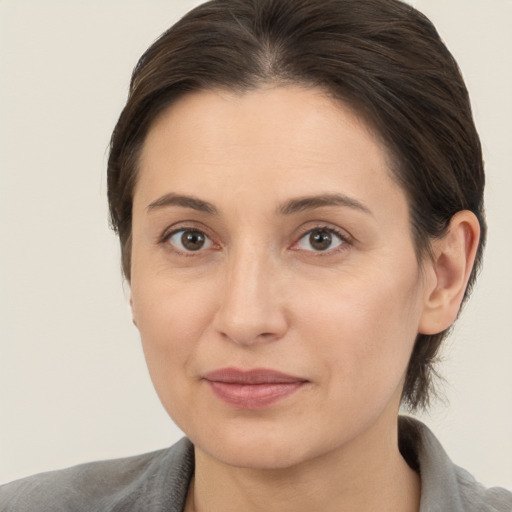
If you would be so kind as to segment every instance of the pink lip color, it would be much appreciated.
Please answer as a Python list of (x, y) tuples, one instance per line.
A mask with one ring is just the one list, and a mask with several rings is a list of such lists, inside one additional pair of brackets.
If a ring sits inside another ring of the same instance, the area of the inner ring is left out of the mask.
[(242, 409), (257, 409), (266, 407), (295, 392), (305, 384), (307, 380), (272, 370), (256, 369), (245, 371), (232, 368), (226, 368), (208, 373), (204, 377), (215, 394), (227, 404)]

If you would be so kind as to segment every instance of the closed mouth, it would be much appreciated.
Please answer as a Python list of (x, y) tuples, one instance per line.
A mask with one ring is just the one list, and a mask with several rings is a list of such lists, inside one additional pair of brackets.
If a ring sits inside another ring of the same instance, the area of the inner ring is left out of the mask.
[(229, 405), (243, 409), (258, 409), (267, 407), (294, 393), (306, 384), (309, 380), (270, 369), (260, 369), (242, 370), (234, 368), (225, 368), (208, 373), (203, 377), (215, 394)]

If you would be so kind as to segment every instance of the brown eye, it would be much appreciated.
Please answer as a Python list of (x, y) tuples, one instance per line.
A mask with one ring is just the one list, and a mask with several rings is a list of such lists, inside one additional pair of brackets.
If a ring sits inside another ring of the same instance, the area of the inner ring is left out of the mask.
[(308, 231), (299, 241), (298, 245), (299, 249), (314, 252), (322, 252), (336, 248), (343, 244), (344, 242), (343, 238), (333, 230), (325, 228), (326, 229), (321, 228)]
[(192, 251), (196, 251), (202, 248), (205, 242), (205, 238), (203, 234), (199, 232), (187, 231), (182, 234), (181, 238), (181, 242), (184, 247), (188, 250)]
[(187, 229), (189, 230), (184, 229), (175, 232), (169, 237), (169, 242), (180, 251), (185, 252), (196, 252), (211, 247), (212, 243), (211, 239), (201, 231)]
[(318, 231), (310, 233), (309, 237), (309, 241), (312, 248), (316, 250), (321, 251), (325, 250), (329, 248), (332, 242), (332, 236), (330, 232), (324, 231)]

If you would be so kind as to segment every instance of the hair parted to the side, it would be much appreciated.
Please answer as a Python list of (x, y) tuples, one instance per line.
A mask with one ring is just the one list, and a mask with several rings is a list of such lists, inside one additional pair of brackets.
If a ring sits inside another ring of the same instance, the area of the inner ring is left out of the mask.
[[(407, 195), (410, 206), (411, 228), (419, 261), (428, 256), (432, 239), (443, 236), (451, 218), (458, 211), (467, 209), (475, 213), (481, 224), (481, 241), (465, 298), (472, 287), (481, 262), (486, 230), (483, 209), (484, 173), (480, 141), (474, 125), (467, 90), (456, 63), (429, 20), (412, 7), (397, 0), (211, 0), (192, 10), (166, 32), (144, 53), (133, 72), (128, 99), (112, 135), (108, 165), (108, 194), (112, 226), (120, 236), (123, 272), (130, 281), (132, 201), (137, 177), (138, 158), (148, 130), (158, 114), (183, 95), (193, 91), (221, 88), (242, 92), (265, 85), (295, 84), (322, 88), (332, 96), (352, 106), (376, 131), (384, 141), (393, 159), (392, 174)], [(413, 409), (429, 405), (433, 367), (439, 347), (447, 332), (434, 335), (418, 335), (407, 372), (402, 402)]]

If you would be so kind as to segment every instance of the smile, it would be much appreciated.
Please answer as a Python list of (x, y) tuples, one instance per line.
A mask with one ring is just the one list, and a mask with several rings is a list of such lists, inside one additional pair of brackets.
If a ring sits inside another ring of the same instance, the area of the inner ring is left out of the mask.
[(263, 369), (256, 369), (248, 371), (239, 370), (234, 368), (226, 368), (205, 374), (204, 378), (216, 396), (229, 405), (242, 409), (258, 409), (267, 407), (292, 394), (308, 383), (306, 379), (285, 374), (276, 371)]

